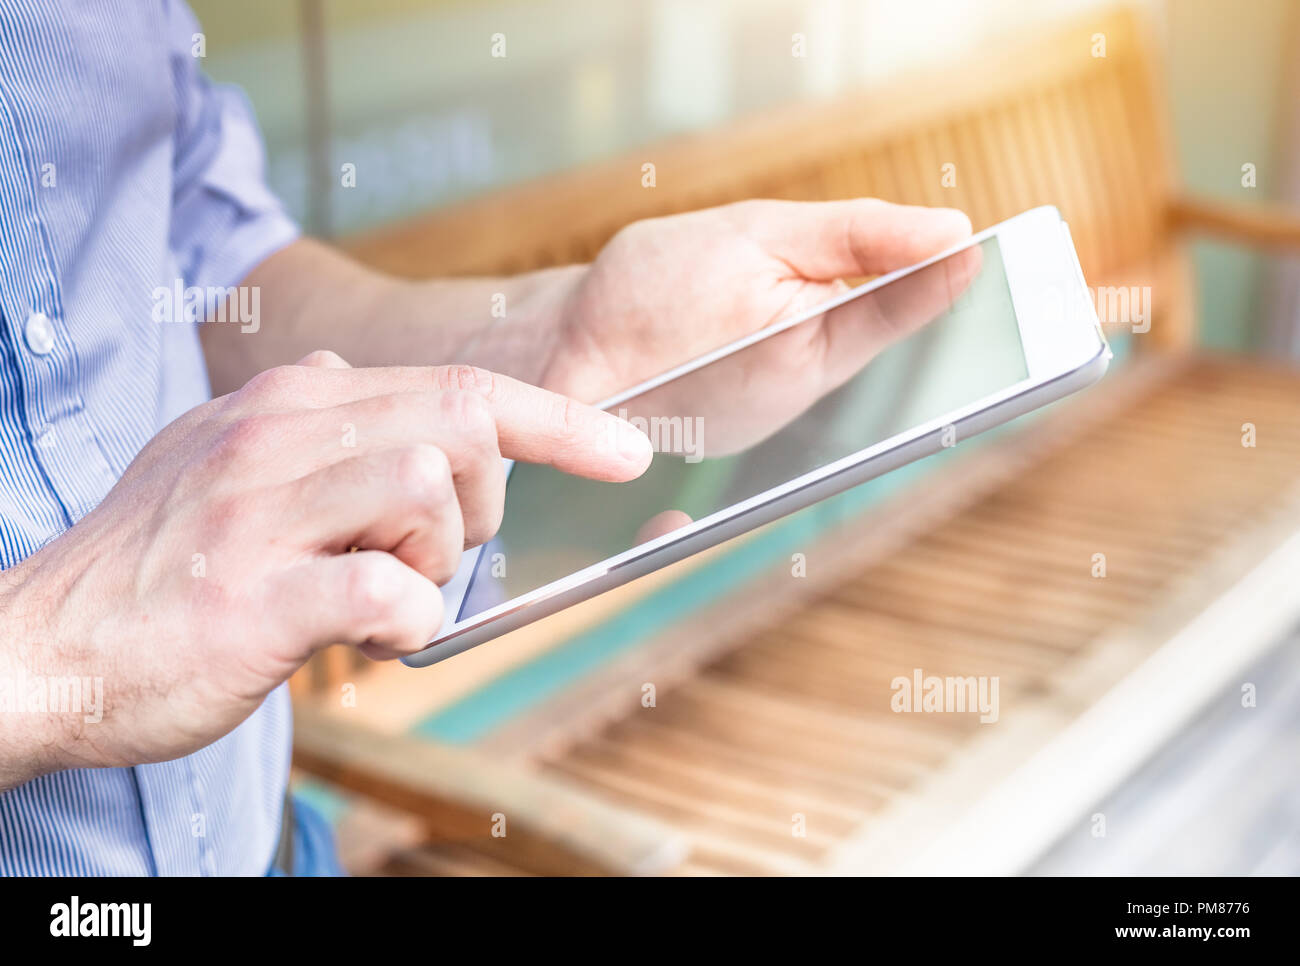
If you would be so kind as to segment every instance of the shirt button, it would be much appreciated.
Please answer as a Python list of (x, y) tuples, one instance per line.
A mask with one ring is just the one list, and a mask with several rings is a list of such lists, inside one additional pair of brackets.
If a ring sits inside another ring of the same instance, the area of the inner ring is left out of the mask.
[(55, 344), (53, 328), (45, 313), (37, 311), (28, 316), (25, 326), (25, 339), (31, 351), (38, 355), (46, 355), (51, 352)]

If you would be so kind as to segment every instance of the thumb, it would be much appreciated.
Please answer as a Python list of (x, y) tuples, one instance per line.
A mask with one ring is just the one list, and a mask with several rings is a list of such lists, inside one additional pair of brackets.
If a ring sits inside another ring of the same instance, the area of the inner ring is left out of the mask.
[(745, 207), (753, 213), (746, 231), (758, 240), (766, 252), (791, 266), (798, 273), (809, 280), (826, 281), (886, 273), (915, 263), (960, 242), (971, 234), (971, 220), (957, 209), (899, 205), (875, 199), (856, 199), (843, 201), (808, 203), (772, 201), (748, 203)]

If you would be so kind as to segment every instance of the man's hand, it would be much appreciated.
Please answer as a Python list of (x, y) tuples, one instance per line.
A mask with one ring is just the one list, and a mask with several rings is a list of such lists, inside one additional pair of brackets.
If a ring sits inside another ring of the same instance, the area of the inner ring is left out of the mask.
[(194, 409), (166, 428), (143, 450), (97, 509), (53, 543), (4, 575), (0, 588), (0, 674), (103, 678), (105, 705), (102, 722), (88, 725), (79, 715), (0, 715), (0, 791), (46, 771), (79, 766), (122, 765), (169, 759), (201, 748), (233, 729), (315, 651), (335, 643), (351, 644), (375, 659), (419, 651), (440, 626), (444, 612), (438, 587), (455, 573), (463, 548), (487, 540), (500, 523), (505, 485), (502, 457), (547, 463), (567, 472), (604, 480), (628, 480), (643, 472), (652, 457), (649, 441), (614, 418), (570, 399), (471, 367), (352, 369), (334, 353), (315, 353), (297, 365), (268, 370), (237, 391)]
[(743, 351), (728, 355), (689, 377), (669, 381), (618, 406), (618, 416), (652, 426), (655, 419), (696, 419), (708, 430), (694, 436), (691, 458), (720, 457), (744, 450), (775, 434), (828, 394), (858, 374), (880, 352), (938, 318), (966, 291), (983, 264), (981, 247), (972, 245), (881, 287), (760, 340)]
[[(557, 322), (558, 334), (540, 385), (593, 403), (740, 337), (820, 303), (844, 291), (845, 279), (881, 274), (916, 263), (970, 235), (970, 220), (958, 210), (893, 205), (876, 199), (816, 203), (752, 201), (632, 224), (613, 238), (574, 289)], [(820, 340), (805, 340), (800, 349), (810, 364), (818, 364), (831, 346), (832, 327), (822, 327)]]

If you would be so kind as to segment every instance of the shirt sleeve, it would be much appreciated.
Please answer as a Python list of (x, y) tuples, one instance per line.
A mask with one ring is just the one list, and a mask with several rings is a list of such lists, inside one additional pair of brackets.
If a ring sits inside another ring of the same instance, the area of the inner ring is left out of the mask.
[(300, 235), (298, 227), (266, 184), (264, 146), (251, 106), (240, 89), (210, 82), (200, 70), (202, 59), (194, 56), (195, 36), (202, 28), (183, 0), (166, 0), (168, 55), (176, 97), (177, 116), (174, 131), (173, 188), (169, 245), (185, 284), (208, 290), (238, 285), (256, 265)]

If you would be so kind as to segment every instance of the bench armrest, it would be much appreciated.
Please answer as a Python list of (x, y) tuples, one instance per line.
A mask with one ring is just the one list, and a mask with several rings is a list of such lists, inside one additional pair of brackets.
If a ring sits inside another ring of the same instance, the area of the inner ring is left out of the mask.
[(1175, 198), (1170, 207), (1170, 217), (1173, 229), (1180, 234), (1193, 233), (1218, 237), (1256, 247), (1267, 248), (1300, 248), (1300, 210), (1277, 204), (1245, 204), (1193, 197)]

